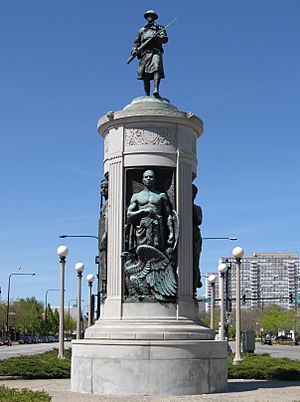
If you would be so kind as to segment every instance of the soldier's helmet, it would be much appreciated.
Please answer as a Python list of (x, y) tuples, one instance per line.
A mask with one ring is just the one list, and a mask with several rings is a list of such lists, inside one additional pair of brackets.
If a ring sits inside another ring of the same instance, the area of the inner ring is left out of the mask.
[(152, 10), (148, 10), (144, 15), (144, 17), (146, 20), (148, 16), (150, 15), (154, 16), (153, 17), (155, 21), (158, 17), (157, 13), (156, 12)]

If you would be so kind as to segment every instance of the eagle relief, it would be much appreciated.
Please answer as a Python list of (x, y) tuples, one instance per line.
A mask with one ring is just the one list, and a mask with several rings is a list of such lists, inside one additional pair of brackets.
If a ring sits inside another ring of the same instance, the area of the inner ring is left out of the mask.
[(142, 181), (144, 186), (142, 191), (132, 195), (127, 212), (127, 219), (128, 223), (126, 228), (127, 236), (126, 246), (122, 256), (125, 260), (124, 267), (125, 283), (128, 296), (140, 300), (146, 300), (171, 301), (176, 296), (177, 288), (177, 281), (175, 272), (176, 262), (176, 248), (178, 237), (178, 218), (177, 214), (173, 209), (166, 193), (158, 191), (155, 187), (155, 173), (151, 170), (145, 170)]

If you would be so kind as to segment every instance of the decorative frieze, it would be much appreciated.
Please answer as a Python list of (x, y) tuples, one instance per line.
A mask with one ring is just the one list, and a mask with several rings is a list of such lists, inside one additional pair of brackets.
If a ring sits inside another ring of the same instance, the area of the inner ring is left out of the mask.
[(156, 127), (154, 128), (142, 128), (144, 129), (136, 128), (126, 128), (124, 137), (125, 139), (125, 146), (128, 147), (153, 146), (163, 146), (176, 147), (176, 133), (175, 128), (167, 127)]
[(106, 135), (104, 139), (104, 154), (106, 155), (108, 153), (109, 149), (109, 135)]

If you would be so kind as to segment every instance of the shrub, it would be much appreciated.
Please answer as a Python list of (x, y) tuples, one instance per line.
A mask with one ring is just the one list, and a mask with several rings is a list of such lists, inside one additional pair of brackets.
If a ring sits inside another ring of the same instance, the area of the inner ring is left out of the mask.
[(237, 365), (232, 365), (233, 356), (229, 356), (228, 373), (229, 378), (234, 379), (253, 379), (276, 380), (283, 380), (300, 381), (300, 361), (287, 359), (288, 358), (273, 358), (268, 355), (244, 354), (244, 360)]
[(0, 402), (50, 402), (52, 397), (48, 394), (44, 392), (36, 391), (32, 391), (28, 389), (20, 389), (20, 390), (12, 388), (8, 388), (4, 386), (0, 386)]
[(70, 378), (71, 356), (71, 350), (65, 350), (65, 359), (57, 359), (58, 350), (52, 350), (43, 354), (28, 356), (24, 356), (16, 357), (0, 361), (0, 375), (5, 376), (20, 376), (25, 379)]

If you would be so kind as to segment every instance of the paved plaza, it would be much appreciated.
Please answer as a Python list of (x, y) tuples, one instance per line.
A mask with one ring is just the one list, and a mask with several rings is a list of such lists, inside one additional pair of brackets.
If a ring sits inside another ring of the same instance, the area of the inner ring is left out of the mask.
[(100, 401), (107, 402), (111, 401), (114, 402), (123, 401), (144, 402), (157, 401), (155, 402), (188, 401), (231, 402), (257, 402), (255, 401), (272, 402), (276, 401), (285, 402), (287, 401), (292, 402), (300, 401), (300, 382), (267, 381), (247, 380), (229, 380), (228, 391), (227, 393), (186, 396), (126, 396), (99, 396), (88, 394), (79, 394), (69, 391), (70, 387), (70, 379), (62, 379), (60, 380), (0, 380), (0, 386), (4, 385), (11, 388), (28, 388), (39, 391), (43, 390), (49, 393), (52, 397), (52, 402), (95, 402)]

